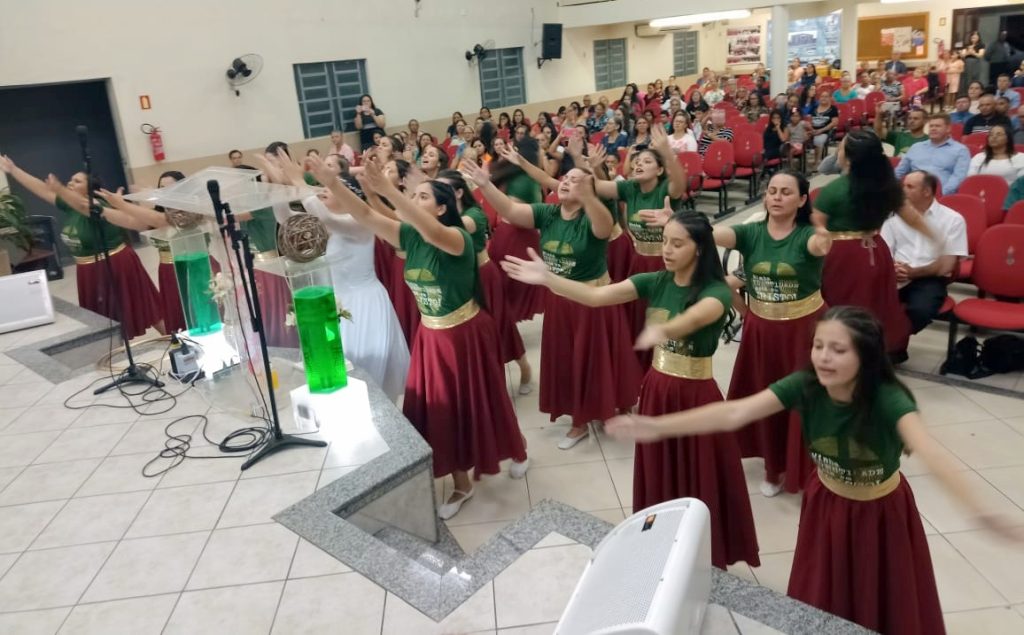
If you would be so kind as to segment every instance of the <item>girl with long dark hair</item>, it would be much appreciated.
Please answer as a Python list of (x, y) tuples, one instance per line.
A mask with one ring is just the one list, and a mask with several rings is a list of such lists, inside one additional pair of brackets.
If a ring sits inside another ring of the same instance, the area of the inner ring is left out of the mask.
[(968, 170), (968, 175), (982, 174), (1000, 176), (1010, 185), (1018, 178), (1024, 175), (1024, 154), (1016, 152), (1013, 142), (1013, 134), (1010, 126), (1002, 123), (996, 123), (989, 129), (984, 150), (973, 157)]
[[(452, 186), (434, 180), (416, 184), (413, 197), (408, 199), (375, 165), (369, 164), (360, 185), (393, 203), (401, 221), (388, 218), (374, 211), (337, 180), (324, 179), (343, 209), (381, 238), (407, 253), (403, 280), (412, 290), (422, 316), (412, 349), (402, 411), (432, 448), (434, 477), (453, 475), (454, 493), (438, 511), (442, 519), (451, 519), (474, 493), (469, 471), (474, 469), (474, 477), (501, 472), (500, 461), (511, 458), (510, 477), (523, 478), (528, 467), (528, 459), (511, 401), (504, 387), (504, 373), (499, 351), (494, 345), (498, 335), (492, 317), (478, 304), (479, 282), (472, 239), (463, 226)], [(321, 163), (313, 160), (314, 171), (324, 171)]]
[(506, 305), (501, 275), (497, 263), (491, 260), (486, 248), (490, 228), (488, 218), (475, 200), (462, 173), (452, 170), (443, 170), (438, 179), (454, 188), (459, 211), (465, 228), (471, 235), (477, 260), (481, 292), (487, 309), (494, 319), (498, 330), (502, 362), (506, 364), (515, 361), (519, 367), (521, 383), (518, 390), (519, 394), (527, 394), (533, 390), (529, 382), (533, 373), (526, 357), (524, 344), (516, 324)]
[[(51, 174), (44, 181), (19, 168), (9, 157), (0, 154), (0, 169), (37, 197), (58, 209), (61, 217), (61, 238), (75, 259), (79, 306), (109, 318), (120, 320), (128, 337), (133, 338), (143, 334), (151, 326), (163, 331), (159, 294), (127, 239), (125, 230), (149, 229), (148, 224), (129, 214), (111, 207), (101, 198), (97, 202), (103, 207), (98, 231), (90, 213), (90, 194), (100, 191), (101, 184), (95, 175), (90, 183), (84, 172), (75, 172), (65, 185)], [(109, 280), (103, 252), (104, 246), (109, 254), (114, 281)]]
[[(558, 446), (567, 451), (589, 434), (590, 422), (610, 418), (616, 411), (630, 408), (635, 403), (640, 381), (640, 370), (631, 349), (626, 322), (620, 306), (586, 310), (558, 294), (548, 294), (543, 322), (539, 405), (541, 411), (549, 414), (552, 422), (562, 415), (572, 416), (572, 428)], [(520, 227), (539, 230), (541, 250), (537, 250), (556, 274), (595, 287), (609, 284), (606, 258), (607, 242), (614, 224), (612, 215), (596, 195), (591, 176), (578, 167), (570, 170), (558, 185), (557, 194), (560, 204), (527, 204), (515, 201), (497, 188), (483, 171), (471, 166), (468, 173), (501, 217)]]
[(882, 327), (870, 313), (855, 307), (834, 307), (824, 314), (814, 331), (809, 368), (792, 373), (750, 396), (659, 417), (624, 415), (608, 422), (605, 429), (615, 438), (647, 442), (682, 435), (697, 435), (734, 430), (787, 410), (799, 412), (806, 446), (816, 466), (806, 483), (788, 591), (789, 596), (881, 633), (931, 635), (945, 632), (927, 540), (910, 485), (899, 471), (901, 453), (912, 451), (960, 503), (977, 515), (988, 528), (1019, 542), (1022, 532), (981, 507), (963, 479), (928, 432), (911, 392), (897, 379), (884, 349)]
[[(552, 292), (589, 307), (603, 307), (646, 299), (648, 327), (653, 331), (666, 320), (677, 319), (685, 323), (685, 329), (673, 339), (653, 335), (657, 342), (653, 364), (641, 386), (638, 413), (652, 417), (685, 410), (723, 400), (712, 374), (712, 356), (730, 313), (731, 291), (725, 281), (710, 223), (703, 215), (688, 211), (675, 213), (664, 227), (661, 271), (635, 274), (626, 280), (598, 288), (555, 275), (535, 252), (529, 261), (510, 257), (502, 265), (514, 279), (548, 287)], [(712, 563), (721, 569), (742, 559), (753, 566), (759, 566), (756, 536), (738, 445), (733, 434), (717, 434), (636, 445), (633, 484), (633, 509), (637, 511), (674, 498), (694, 497), (706, 502), (711, 512)]]
[(890, 250), (878, 233), (885, 219), (896, 212), (911, 226), (927, 236), (931, 235), (921, 216), (905, 203), (903, 189), (882, 149), (881, 142), (876, 135), (865, 130), (852, 130), (844, 138), (838, 149), (838, 163), (845, 173), (824, 187), (814, 203), (816, 214), (815, 224), (828, 230), (835, 244), (825, 261), (822, 280), (822, 295), (830, 306), (848, 305), (866, 307), (883, 323), (889, 352), (896, 354), (906, 350), (910, 326), (899, 300), (894, 266)]

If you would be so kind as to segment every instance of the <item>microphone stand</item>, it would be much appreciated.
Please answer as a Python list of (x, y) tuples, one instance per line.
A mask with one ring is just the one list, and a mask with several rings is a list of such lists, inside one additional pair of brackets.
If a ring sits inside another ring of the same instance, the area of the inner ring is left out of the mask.
[(152, 377), (139, 369), (135, 362), (124, 321), (124, 310), (121, 304), (108, 247), (104, 239), (102, 209), (96, 197), (92, 182), (92, 165), (86, 137), (87, 131), (84, 126), (79, 126), (77, 131), (79, 135), (82, 152), (84, 172), (86, 176), (88, 196), (89, 216), (93, 226), (95, 236), (100, 241), (107, 277), (107, 291), (113, 314), (119, 322), (121, 338), (129, 366), (110, 382), (92, 391), (95, 396), (117, 387), (130, 384), (144, 384), (161, 389), (165, 384), (157, 378)]
[(208, 180), (207, 185), (212, 201), (219, 229), (224, 236), (230, 240), (240, 275), (244, 275), (242, 285), (253, 330), (258, 336), (269, 398), (269, 413), (272, 435), (265, 443), (242, 464), (241, 471), (245, 470), (266, 457), (290, 446), (326, 447), (327, 441), (284, 434), (281, 429), (272, 379), (272, 372), (267, 342), (263, 324), (255, 273), (254, 260), (248, 233), (240, 228), (228, 203), (220, 201), (219, 184), (216, 180)]

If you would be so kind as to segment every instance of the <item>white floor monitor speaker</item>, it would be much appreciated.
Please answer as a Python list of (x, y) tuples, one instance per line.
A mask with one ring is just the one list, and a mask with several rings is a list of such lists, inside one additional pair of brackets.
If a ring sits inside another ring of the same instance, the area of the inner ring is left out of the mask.
[(54, 322), (54, 312), (45, 270), (29, 272), (0, 277), (0, 333), (4, 333)]
[(708, 507), (699, 499), (685, 498), (666, 502), (636, 513), (621, 523), (599, 544), (572, 595), (555, 631), (557, 635), (699, 635), (711, 592), (710, 522)]

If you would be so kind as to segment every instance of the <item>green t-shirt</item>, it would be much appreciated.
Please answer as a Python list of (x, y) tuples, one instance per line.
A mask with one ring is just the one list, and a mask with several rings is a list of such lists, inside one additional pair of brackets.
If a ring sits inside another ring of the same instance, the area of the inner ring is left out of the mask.
[(903, 155), (913, 145), (919, 142), (928, 140), (929, 138), (926, 132), (919, 136), (914, 136), (907, 131), (890, 131), (887, 135), (884, 141), (894, 146), (894, 152), (896, 156)]
[(534, 204), (532, 208), (534, 217), (534, 225), (540, 232), (541, 255), (551, 271), (557, 275), (574, 281), (589, 281), (602, 277), (607, 271), (606, 253), (608, 241), (594, 236), (589, 218), (582, 209), (574, 220), (566, 220), (562, 218), (560, 205)]
[(768, 386), (786, 408), (798, 411), (802, 419), (802, 431), (812, 459), (823, 473), (849, 485), (869, 485), (881, 483), (899, 469), (903, 443), (897, 429), (898, 420), (908, 413), (918, 411), (914, 399), (895, 383), (882, 384), (867, 419), (868, 425), (863, 424), (858, 438), (853, 438), (856, 421), (856, 410), (852, 404), (837, 403), (828, 396), (826, 389), (815, 383), (807, 388), (810, 371), (797, 371)]
[[(690, 295), (690, 288), (678, 286), (674, 281), (674, 272), (664, 271), (637, 274), (629, 277), (641, 299), (647, 299), (646, 324), (658, 324), (666, 322), (687, 309), (684, 305)], [(721, 302), (725, 310), (721, 318), (685, 338), (664, 343), (660, 347), (668, 352), (695, 357), (709, 357), (714, 354), (732, 302), (732, 293), (727, 284), (721, 281), (714, 281), (701, 290), (693, 304), (709, 297)]]
[(404, 280), (411, 290), (421, 314), (436, 317), (447, 315), (473, 299), (476, 285), (476, 263), (471, 236), (465, 230), (461, 230), (465, 239), (465, 250), (458, 256), (453, 256), (426, 242), (412, 225), (403, 222), (400, 227), (400, 249), (407, 253), (404, 268)]
[(252, 250), (257, 253), (277, 249), (277, 222), (272, 208), (264, 208), (251, 212), (251, 219), (241, 223), (241, 228), (249, 234)]
[[(104, 244), (109, 251), (125, 243), (124, 230), (100, 218), (101, 229), (98, 236), (94, 225), (95, 221), (89, 217), (78, 212), (65, 201), (58, 196), (55, 200), (55, 205), (62, 214), (63, 218), (61, 233), (61, 238), (73, 256), (78, 257), (95, 256), (102, 253)], [(106, 203), (100, 199), (100, 205), (107, 207)]]
[(508, 182), (506, 188), (506, 194), (528, 204), (533, 204), (543, 202), (540, 185), (525, 173), (512, 177)]
[(814, 229), (811, 225), (798, 224), (788, 236), (780, 240), (775, 240), (770, 236), (766, 222), (756, 222), (732, 226), (736, 236), (736, 248), (742, 255), (748, 293), (757, 300), (774, 303), (800, 300), (820, 290), (823, 259), (810, 253), (807, 248), (807, 242), (814, 234)]
[(487, 217), (479, 207), (472, 207), (463, 211), (462, 215), (472, 218), (476, 226), (476, 230), (471, 235), (475, 253), (480, 254), (486, 247), (486, 242), (489, 231), (489, 223)]
[[(627, 229), (636, 241), (647, 243), (662, 243), (663, 227), (654, 225), (647, 225), (639, 216), (640, 210), (663, 209), (665, 197), (669, 195), (669, 182), (667, 178), (661, 178), (655, 187), (649, 192), (642, 193), (639, 182), (632, 180), (625, 180), (616, 182), (618, 199), (626, 203)], [(678, 203), (679, 199), (672, 199), (670, 202), (674, 209)]]
[(819, 193), (814, 203), (814, 208), (827, 215), (827, 230), (834, 232), (876, 230), (880, 227), (867, 227), (862, 220), (858, 218), (850, 193), (850, 183), (847, 175), (842, 175), (824, 187)]
[(320, 184), (313, 174), (309, 172), (304, 172), (303, 177), (304, 182), (308, 185), (315, 187), (320, 185)]

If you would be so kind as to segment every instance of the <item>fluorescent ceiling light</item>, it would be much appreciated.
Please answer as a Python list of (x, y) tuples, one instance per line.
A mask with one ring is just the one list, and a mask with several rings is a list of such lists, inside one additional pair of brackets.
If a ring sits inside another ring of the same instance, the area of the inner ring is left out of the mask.
[(751, 16), (751, 10), (732, 10), (730, 11), (723, 11), (688, 15), (657, 19), (649, 21), (649, 26), (653, 28), (667, 28), (697, 24), (714, 21), (746, 18)]

